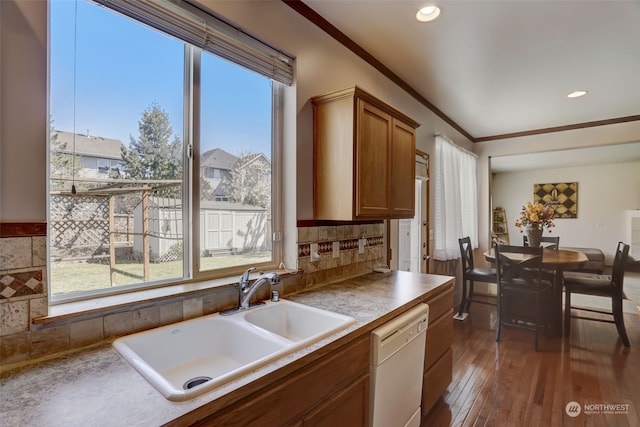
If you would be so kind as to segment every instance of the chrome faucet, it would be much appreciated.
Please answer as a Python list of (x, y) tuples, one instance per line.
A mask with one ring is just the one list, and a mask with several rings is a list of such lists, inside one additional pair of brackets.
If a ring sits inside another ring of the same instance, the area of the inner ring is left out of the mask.
[(250, 304), (249, 303), (250, 299), (253, 295), (263, 284), (268, 283), (272, 285), (276, 285), (280, 282), (280, 278), (278, 274), (274, 272), (266, 273), (261, 273), (260, 277), (251, 284), (249, 284), (249, 274), (256, 269), (252, 267), (245, 271), (239, 280), (239, 310), (244, 310), (249, 309)]

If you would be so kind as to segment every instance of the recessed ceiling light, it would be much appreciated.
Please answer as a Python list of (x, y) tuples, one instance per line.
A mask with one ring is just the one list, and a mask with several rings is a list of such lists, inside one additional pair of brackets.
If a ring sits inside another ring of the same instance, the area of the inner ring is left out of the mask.
[(440, 8), (434, 5), (430, 5), (422, 8), (418, 11), (416, 15), (416, 19), (421, 22), (426, 22), (431, 21), (438, 17), (440, 13)]
[(581, 97), (587, 94), (588, 92), (584, 90), (580, 90), (569, 93), (567, 96), (569, 98), (576, 98)]

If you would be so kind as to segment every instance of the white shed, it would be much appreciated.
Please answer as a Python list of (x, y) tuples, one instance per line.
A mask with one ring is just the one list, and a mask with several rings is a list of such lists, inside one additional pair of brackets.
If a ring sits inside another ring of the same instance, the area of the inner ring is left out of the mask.
[[(203, 255), (225, 252), (236, 253), (270, 249), (270, 241), (267, 237), (271, 231), (266, 209), (259, 207), (220, 201), (201, 201), (200, 212), (200, 248)], [(149, 197), (148, 219), (149, 225), (149, 244), (150, 260), (155, 261), (171, 260), (177, 253), (181, 254), (181, 250), (176, 249), (183, 237), (182, 207), (182, 201), (177, 199)], [(143, 253), (143, 238), (142, 234), (143, 222), (142, 205), (140, 202), (134, 210), (134, 254), (141, 257)]]

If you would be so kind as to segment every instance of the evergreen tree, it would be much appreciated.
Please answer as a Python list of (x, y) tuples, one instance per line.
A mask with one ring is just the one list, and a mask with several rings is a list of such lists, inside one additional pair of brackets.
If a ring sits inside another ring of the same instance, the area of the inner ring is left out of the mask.
[(125, 164), (124, 168), (126, 176), (131, 179), (154, 179), (158, 180), (171, 179), (181, 179), (182, 169), (182, 144), (179, 138), (174, 135), (168, 115), (155, 101), (148, 109), (144, 111), (139, 122), (139, 137), (136, 141), (131, 135), (129, 148), (122, 147), (122, 158)]

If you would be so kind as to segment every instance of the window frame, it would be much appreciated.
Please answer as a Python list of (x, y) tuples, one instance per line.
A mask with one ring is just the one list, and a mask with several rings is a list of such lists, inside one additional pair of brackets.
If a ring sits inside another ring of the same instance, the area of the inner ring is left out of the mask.
[[(284, 116), (283, 111), (283, 101), (285, 85), (272, 79), (272, 124), (271, 147), (272, 164), (271, 191), (271, 213), (272, 235), (265, 238), (272, 240), (272, 248), (271, 261), (224, 268), (212, 270), (201, 270), (200, 257), (201, 250), (199, 237), (204, 226), (200, 221), (200, 173), (193, 173), (191, 182), (192, 198), (190, 205), (192, 211), (190, 216), (192, 220), (191, 249), (191, 277), (195, 280), (224, 278), (240, 274), (250, 267), (258, 269), (275, 269), (279, 267), (283, 251), (282, 229), (283, 225), (281, 184), (283, 171), (282, 165)], [(194, 171), (200, 171), (201, 149), (200, 145), (201, 105), (200, 100), (201, 88), (201, 58), (202, 50), (186, 43), (185, 48), (191, 48), (192, 63), (194, 67), (189, 71), (194, 90), (190, 106), (185, 109), (190, 111), (192, 115), (190, 122), (191, 130), (191, 163)]]
[[(119, 286), (97, 290), (85, 290), (68, 294), (54, 294), (49, 280), (50, 304), (54, 305), (69, 302), (87, 300), (113, 295), (173, 286), (201, 280), (226, 278), (239, 274), (251, 266), (260, 269), (275, 269), (282, 265), (283, 249), (283, 203), (282, 184), (283, 180), (284, 98), (287, 84), (278, 81), (269, 76), (263, 76), (271, 80), (272, 94), (271, 124), (272, 122), (271, 150), (271, 234), (264, 237), (271, 240), (271, 261), (211, 270), (200, 270), (200, 169), (200, 80), (201, 65), (200, 56), (203, 50), (186, 40), (180, 40), (184, 44), (183, 107), (183, 169), (182, 182), (183, 206), (182, 212), (183, 218), (190, 218), (190, 221), (182, 221), (183, 233), (183, 268), (182, 277)], [(173, 34), (154, 27), (159, 33), (176, 38)], [(134, 18), (140, 26), (148, 23)], [(214, 52), (207, 51), (220, 58), (227, 59)], [(47, 204), (51, 203), (48, 195)], [(245, 65), (234, 63), (240, 67)]]

